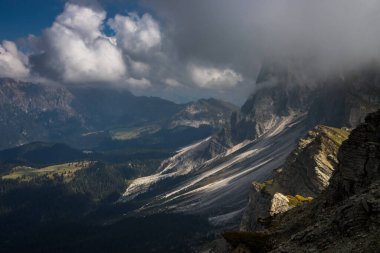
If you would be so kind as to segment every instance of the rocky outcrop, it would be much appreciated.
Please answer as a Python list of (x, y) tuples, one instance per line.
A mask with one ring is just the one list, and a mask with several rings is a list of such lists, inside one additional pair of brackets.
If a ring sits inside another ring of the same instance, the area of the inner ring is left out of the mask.
[(303, 138), (299, 142), (297, 147), (287, 158), (285, 164), (276, 170), (272, 179), (261, 183), (254, 182), (251, 190), (249, 203), (244, 214), (241, 225), (241, 230), (254, 230), (261, 229), (262, 225), (258, 221), (272, 215), (284, 212), (294, 207), (297, 201), (308, 200), (306, 197), (315, 197), (328, 186), (330, 178), (337, 163), (337, 156), (338, 150), (343, 141), (347, 139), (350, 131), (347, 129), (341, 129), (324, 126), (317, 126), (312, 130)]
[(366, 121), (353, 130), (348, 140), (343, 143), (338, 154), (338, 164), (327, 189), (316, 199), (308, 203), (266, 220), (265, 230), (258, 232), (247, 232), (243, 234), (238, 232), (225, 235), (226, 239), (231, 241), (235, 245), (242, 244), (249, 248), (249, 252), (378, 252), (380, 248), (380, 236), (379, 232), (380, 226), (380, 111), (366, 116)]

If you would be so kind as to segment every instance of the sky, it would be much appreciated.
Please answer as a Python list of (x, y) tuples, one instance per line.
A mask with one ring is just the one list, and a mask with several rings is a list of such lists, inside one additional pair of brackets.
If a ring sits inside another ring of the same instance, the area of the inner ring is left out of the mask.
[(203, 97), (216, 97), (241, 105), (255, 88), (255, 82), (261, 66), (276, 63), (303, 62), (316, 73), (354, 69), (370, 61), (379, 61), (380, 54), (380, 0), (321, 0), (317, 1), (299, 0), (159, 0), (69, 0), (0, 0), (0, 77), (8, 77), (21, 80), (51, 83), (69, 86), (80, 86), (97, 85), (128, 89), (138, 95), (158, 96), (178, 102), (184, 102)]
[[(0, 40), (16, 40), (30, 34), (34, 34), (38, 35), (41, 34), (41, 30), (47, 27), (53, 23), (55, 18), (63, 9), (62, 2), (59, 0), (51, 0), (47, 1), (39, 0), (0, 0)], [(30, 11), (35, 10), (37, 11)]]

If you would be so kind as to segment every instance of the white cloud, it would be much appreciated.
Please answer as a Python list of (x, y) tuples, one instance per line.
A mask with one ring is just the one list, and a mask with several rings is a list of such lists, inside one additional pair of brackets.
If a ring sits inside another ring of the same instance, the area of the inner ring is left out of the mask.
[(3, 41), (0, 45), (0, 76), (2, 77), (19, 78), (23, 78), (28, 77), (29, 73), (27, 57), (17, 49), (15, 43), (8, 41)]
[(103, 35), (100, 33), (100, 27), (105, 19), (106, 13), (103, 11), (96, 11), (88, 7), (71, 4), (67, 4), (63, 13), (57, 17), (54, 25), (60, 25), (71, 31), (75, 31), (79, 35), (85, 40), (92, 40)]
[(162, 36), (160, 30), (159, 24), (149, 14), (145, 14), (140, 18), (136, 13), (130, 13), (128, 16), (116, 15), (114, 19), (110, 19), (108, 23), (112, 29), (116, 32), (116, 36), (119, 47), (120, 46), (128, 53), (138, 54), (147, 52), (152, 49), (158, 47), (161, 43)]
[(148, 80), (144, 78), (140, 79), (130, 78), (127, 79), (127, 84), (131, 87), (133, 88), (144, 89), (151, 87), (151, 82)]
[(193, 64), (189, 64), (188, 68), (190, 76), (193, 82), (200, 87), (205, 88), (212, 88), (210, 89), (217, 88), (215, 89), (224, 88), (230, 88), (236, 86), (239, 82), (243, 81), (242, 76), (231, 69), (227, 68), (221, 69), (213, 67), (204, 67)]
[(54, 69), (52, 71), (59, 73), (65, 82), (117, 81), (124, 77), (126, 72), (126, 68), (121, 51), (117, 47), (114, 39), (106, 36), (102, 33), (101, 28), (107, 14), (103, 11), (96, 11), (88, 7), (71, 4), (66, 4), (64, 12), (57, 17), (52, 27), (46, 30), (44, 39), (48, 46), (46, 53), (47, 61), (53, 63), (46, 67)]

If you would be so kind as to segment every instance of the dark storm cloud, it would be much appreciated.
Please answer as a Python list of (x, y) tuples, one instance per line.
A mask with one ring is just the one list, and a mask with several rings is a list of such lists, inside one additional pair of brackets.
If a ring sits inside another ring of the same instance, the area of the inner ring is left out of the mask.
[(253, 72), (258, 63), (296, 58), (312, 59), (321, 66), (352, 65), (360, 64), (369, 60), (380, 58), (380, 1), (374, 0), (363, 1), (349, 0), (321, 0), (317, 1), (299, 0), (196, 0), (192, 1), (180, 0), (163, 0), (159, 1), (145, 0), (145, 4), (154, 8), (165, 20), (181, 58), (186, 59), (197, 58), (219, 64), (231, 64), (233, 68), (247, 75)]

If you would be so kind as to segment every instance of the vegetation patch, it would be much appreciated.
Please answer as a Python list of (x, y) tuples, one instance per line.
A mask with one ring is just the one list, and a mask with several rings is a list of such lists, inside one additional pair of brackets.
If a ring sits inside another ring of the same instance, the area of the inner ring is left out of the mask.
[(272, 179), (265, 181), (264, 184), (267, 185), (273, 185), (273, 179)]
[(312, 201), (314, 199), (311, 197), (305, 197), (300, 195), (290, 196), (292, 195), (287, 195), (288, 201), (289, 199), (289, 204), (292, 206), (297, 206), (303, 203)]
[(336, 128), (324, 126), (324, 131), (323, 131), (327, 136), (330, 139), (337, 145), (339, 146), (348, 138), (351, 131), (349, 129), (343, 128)]
[(272, 186), (274, 182), (273, 179), (272, 179), (265, 181), (261, 183), (257, 182), (254, 183), (259, 189), (264, 190), (265, 190), (267, 186)]
[(18, 166), (12, 169), (10, 173), (6, 175), (2, 176), (2, 179), (16, 180), (25, 181), (29, 181), (34, 178), (43, 177), (53, 180), (60, 177), (64, 179), (64, 181), (70, 181), (74, 176), (75, 172), (82, 169), (87, 168), (92, 165), (93, 162), (89, 161), (82, 161), (78, 162), (73, 162), (61, 164), (54, 165), (42, 168), (35, 168), (24, 166)]
[(113, 140), (130, 140), (138, 138), (141, 136), (147, 135), (149, 134), (153, 134), (157, 132), (161, 129), (160, 126), (156, 125), (149, 125), (147, 126), (140, 127), (126, 128), (122, 128), (111, 130), (110, 133)]

